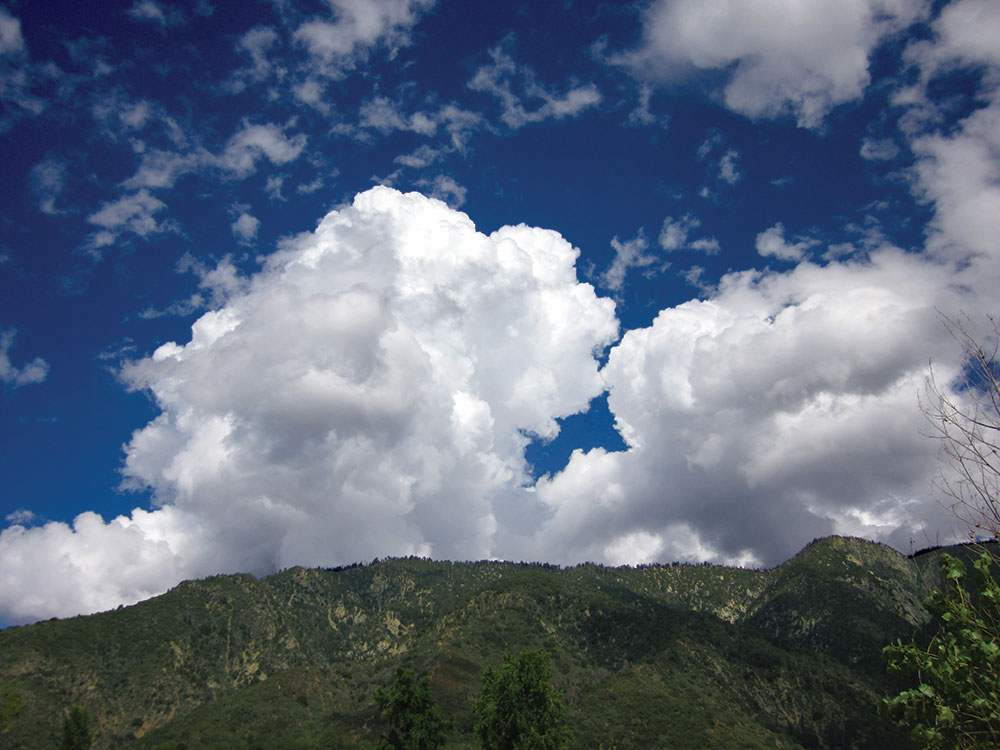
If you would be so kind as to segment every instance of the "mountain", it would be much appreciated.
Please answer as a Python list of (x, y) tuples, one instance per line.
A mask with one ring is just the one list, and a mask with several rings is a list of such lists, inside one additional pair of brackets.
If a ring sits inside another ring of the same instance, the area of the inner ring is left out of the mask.
[(541, 647), (550, 652), (574, 734), (574, 748), (905, 748), (904, 734), (876, 716), (879, 699), (900, 687), (886, 679), (880, 649), (896, 637), (908, 637), (927, 623), (921, 601), (938, 583), (932, 552), (912, 560), (885, 546), (856, 539), (833, 537), (815, 541), (785, 564), (767, 571), (681, 564), (615, 568), (587, 564), (567, 569), (540, 564), (392, 559), (337, 569), (290, 569), (264, 579), (237, 574), (185, 582), (161, 596), (115, 611), (0, 630), (0, 747), (56, 748), (66, 709), (83, 705), (93, 718), (96, 748), (373, 748), (381, 726), (372, 694), (402, 665), (430, 675), (432, 691), (458, 727), (450, 748), (473, 748), (471, 704), (484, 668), (506, 653)]

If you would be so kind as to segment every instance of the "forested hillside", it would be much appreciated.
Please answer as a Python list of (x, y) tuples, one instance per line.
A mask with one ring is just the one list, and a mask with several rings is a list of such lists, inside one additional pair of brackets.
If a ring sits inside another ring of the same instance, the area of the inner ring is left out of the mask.
[(551, 653), (557, 687), (562, 690), (575, 748), (880, 748), (906, 747), (904, 733), (878, 718), (878, 700), (899, 687), (886, 679), (880, 648), (898, 636), (908, 637), (927, 621), (920, 601), (937, 584), (933, 553), (912, 560), (883, 545), (834, 537), (816, 541), (787, 563), (766, 572), (694, 564), (612, 569), (588, 564), (566, 569), (536, 564), (435, 562), (421, 559), (394, 559), (334, 570), (294, 568), (259, 581), (248, 575), (221, 576), (184, 583), (162, 596), (117, 611), (0, 630), (0, 745), (21, 748), (56, 748), (67, 709), (80, 704), (92, 717), (96, 748), (298, 748), (373, 747), (382, 727), (373, 692), (389, 683), (400, 665), (430, 676), (432, 693), (457, 726), (450, 747), (475, 747), (471, 706), (485, 666), (498, 663), (503, 654), (541, 647)]

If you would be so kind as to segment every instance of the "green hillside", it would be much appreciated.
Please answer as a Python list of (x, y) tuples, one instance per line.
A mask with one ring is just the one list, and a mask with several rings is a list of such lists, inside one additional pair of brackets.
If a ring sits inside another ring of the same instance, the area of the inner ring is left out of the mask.
[(97, 748), (325, 748), (373, 746), (381, 729), (373, 695), (402, 665), (430, 675), (434, 695), (456, 723), (453, 748), (473, 747), (471, 704), (485, 666), (498, 663), (503, 653), (539, 647), (549, 650), (574, 734), (574, 748), (905, 748), (904, 734), (877, 718), (877, 701), (895, 688), (884, 676), (880, 648), (898, 636), (907, 637), (927, 621), (920, 602), (936, 581), (930, 554), (912, 561), (885, 546), (854, 539), (830, 538), (816, 541), (787, 563), (766, 572), (690, 564), (613, 569), (589, 564), (566, 569), (534, 564), (436, 562), (418, 559), (396, 559), (336, 570), (294, 568), (259, 581), (246, 574), (186, 582), (160, 597), (115, 611), (0, 630), (0, 747), (56, 748), (65, 710), (79, 703), (93, 716)]

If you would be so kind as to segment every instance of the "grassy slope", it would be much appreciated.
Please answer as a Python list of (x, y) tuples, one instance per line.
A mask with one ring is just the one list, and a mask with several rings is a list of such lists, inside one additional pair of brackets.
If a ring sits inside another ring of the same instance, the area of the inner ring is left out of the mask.
[(157, 599), (101, 614), (0, 631), (0, 742), (27, 748), (56, 746), (64, 708), (80, 702), (97, 718), (99, 747), (361, 747), (377, 738), (379, 725), (371, 694), (402, 664), (430, 674), (434, 691), (459, 728), (453, 747), (472, 747), (470, 705), (484, 667), (506, 652), (541, 647), (551, 651), (578, 747), (901, 747), (900, 736), (874, 716), (875, 704), (887, 688), (878, 656), (882, 644), (911, 633), (923, 622), (922, 600), (931, 575), (886, 546), (835, 538), (817, 541), (787, 563), (767, 572), (706, 566), (664, 566), (612, 569), (589, 565), (566, 569), (494, 563), (453, 564), (420, 560), (394, 560), (337, 571), (293, 569), (259, 581), (249, 576), (221, 576), (183, 584)]

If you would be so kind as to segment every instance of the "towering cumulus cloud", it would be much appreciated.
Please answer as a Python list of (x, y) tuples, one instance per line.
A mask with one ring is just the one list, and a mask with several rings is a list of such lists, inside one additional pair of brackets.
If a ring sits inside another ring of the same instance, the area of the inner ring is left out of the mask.
[(609, 389), (609, 404), (628, 450), (575, 452), (566, 470), (539, 483), (538, 495), (554, 513), (537, 535), (540, 547), (573, 550), (576, 557), (613, 560), (712, 559), (741, 563), (776, 564), (814, 537), (837, 532), (879, 537), (903, 550), (925, 523), (942, 515), (930, 492), (936, 446), (921, 434), (922, 416), (917, 406), (930, 356), (954, 362), (954, 348), (934, 310), (951, 308), (945, 268), (887, 248), (867, 261), (821, 267), (806, 263), (785, 274), (746, 272), (725, 277), (716, 295), (661, 311), (650, 327), (628, 331), (612, 352), (603, 373)]
[(104, 523), (92, 513), (78, 517), (72, 529), (58, 522), (31, 529), (13, 525), (0, 536), (0, 608), (16, 619), (93, 610), (148, 596), (186, 577), (241, 570), (263, 573), (288, 565), (329, 565), (390, 554), (428, 554), (450, 558), (479, 558), (494, 553), (497, 536), (516, 533), (516, 518), (530, 520), (534, 495), (525, 490), (527, 433), (552, 438), (558, 431), (556, 418), (578, 412), (604, 389), (594, 355), (618, 338), (614, 305), (575, 278), (576, 250), (555, 232), (523, 226), (505, 227), (488, 236), (478, 233), (468, 217), (424, 196), (377, 188), (357, 196), (352, 206), (328, 214), (315, 231), (286, 241), (242, 291), (194, 323), (188, 344), (170, 343), (124, 369), (123, 377), (132, 388), (150, 390), (162, 412), (126, 446), (126, 483), (152, 488), (159, 509)]

